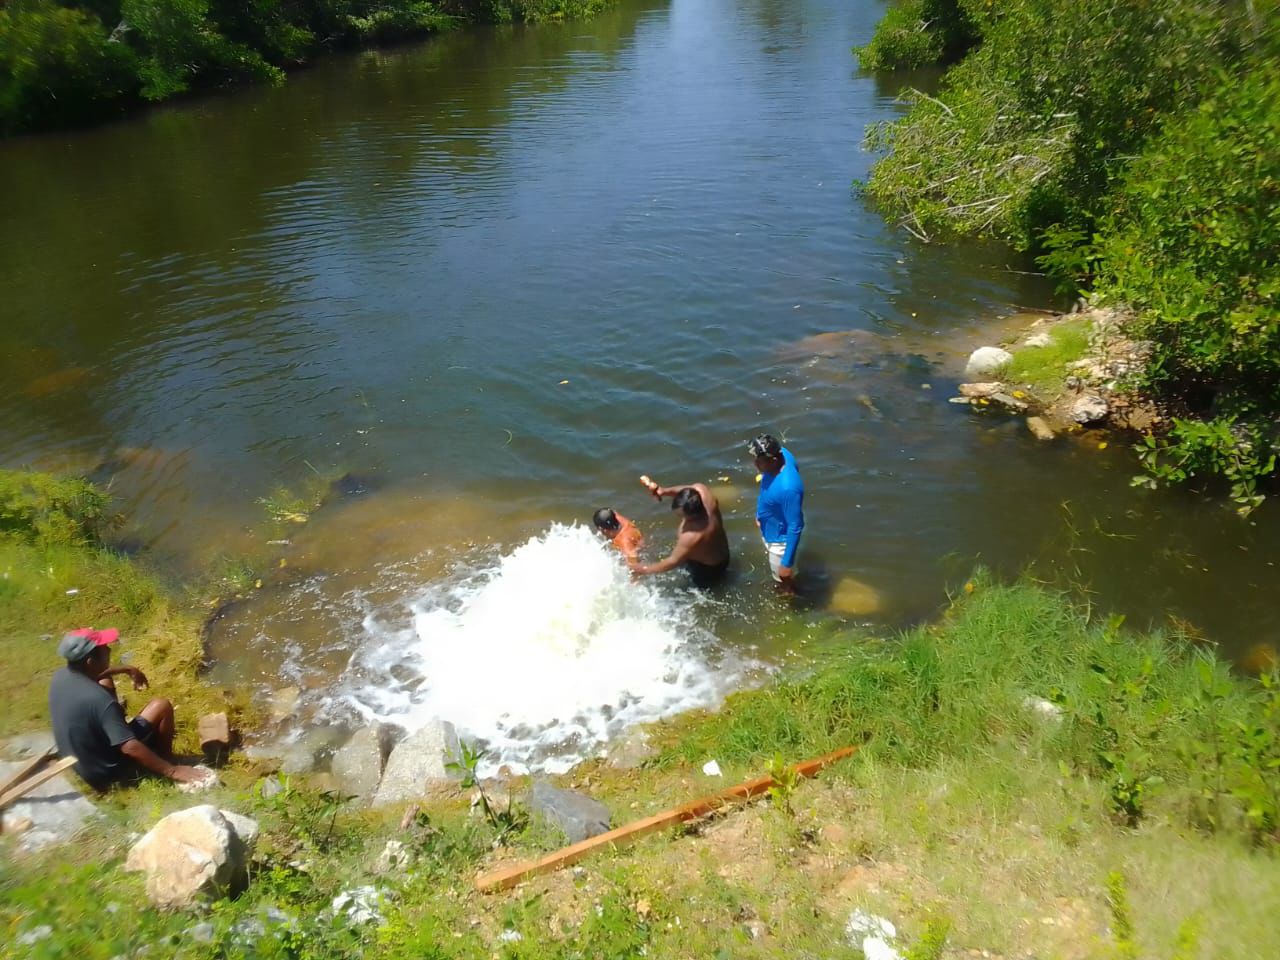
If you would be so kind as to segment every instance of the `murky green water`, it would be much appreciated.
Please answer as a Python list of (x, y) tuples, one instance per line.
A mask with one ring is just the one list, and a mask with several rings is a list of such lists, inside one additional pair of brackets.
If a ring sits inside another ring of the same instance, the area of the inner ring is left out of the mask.
[(1050, 303), (1049, 291), (1001, 248), (922, 246), (885, 224), (849, 190), (871, 161), (858, 147), (866, 123), (894, 116), (893, 88), (859, 73), (848, 48), (868, 38), (882, 5), (864, 0), (640, 0), (589, 24), (465, 33), (415, 47), (327, 60), (283, 86), (184, 104), (104, 129), (0, 144), (0, 337), (0, 457), (6, 465), (101, 469), (136, 520), (135, 535), (182, 571), (255, 548), (263, 494), (322, 473), (358, 472), (376, 489), (316, 516), (288, 568), (316, 574), (346, 566), (373, 583), (380, 565), (433, 555), (415, 574), (428, 581), (477, 542), (514, 544), (553, 521), (584, 520), (610, 502), (665, 543), (671, 518), (642, 497), (634, 477), (647, 471), (663, 482), (718, 478), (744, 492), (729, 518), (740, 570), (727, 604), (751, 612), (768, 596), (751, 524), (752, 471), (741, 444), (764, 427), (787, 437), (809, 487), (802, 561), (820, 611), (847, 576), (873, 588), (878, 607), (861, 618), (891, 625), (929, 614), (977, 560), (1011, 573), (1028, 565), (1093, 586), (1101, 603), (1143, 620), (1179, 613), (1236, 653), (1275, 637), (1274, 508), (1245, 524), (1216, 502), (1129, 490), (1133, 459), (1116, 444), (1037, 444), (1020, 425), (946, 404), (963, 356), (995, 317)]

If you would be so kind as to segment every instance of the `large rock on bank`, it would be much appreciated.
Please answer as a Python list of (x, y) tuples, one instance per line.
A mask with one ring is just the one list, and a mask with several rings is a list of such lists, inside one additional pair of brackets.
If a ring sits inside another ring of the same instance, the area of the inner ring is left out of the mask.
[(454, 775), (444, 765), (460, 756), (460, 744), (455, 728), (447, 721), (433, 720), (398, 744), (391, 753), (373, 799), (373, 806), (382, 806), (421, 798), (432, 783), (453, 779)]
[(388, 757), (392, 748), (391, 727), (379, 723), (358, 730), (333, 756), (330, 769), (342, 792), (364, 799), (372, 797), (376, 792)]
[(1006, 365), (1013, 359), (1013, 355), (1008, 351), (998, 347), (984, 346), (976, 349), (970, 354), (965, 369), (965, 377), (971, 380), (979, 380), (990, 377)]
[(258, 835), (258, 824), (251, 819), (210, 805), (200, 805), (165, 816), (131, 848), (125, 863), (125, 870), (146, 872), (146, 893), (157, 906), (172, 908), (189, 906), (201, 897), (219, 897), (233, 894), (246, 885), (249, 858)]
[(532, 789), (529, 804), (531, 813), (540, 816), (561, 829), (572, 844), (606, 832), (610, 829), (611, 814), (608, 808), (597, 801), (578, 793), (557, 788), (543, 781), (536, 781)]

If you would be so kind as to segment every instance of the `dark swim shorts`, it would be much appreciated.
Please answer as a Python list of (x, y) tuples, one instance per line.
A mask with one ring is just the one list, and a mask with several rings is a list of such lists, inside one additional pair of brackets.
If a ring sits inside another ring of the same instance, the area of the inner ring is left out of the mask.
[(145, 745), (149, 745), (154, 736), (155, 731), (153, 725), (145, 717), (137, 716), (128, 722), (128, 725), (133, 732), (137, 740)]
[(724, 561), (716, 565), (705, 564), (691, 560), (686, 561), (685, 565), (691, 577), (694, 586), (703, 589), (714, 586), (722, 580), (729, 566), (729, 560), (727, 556)]

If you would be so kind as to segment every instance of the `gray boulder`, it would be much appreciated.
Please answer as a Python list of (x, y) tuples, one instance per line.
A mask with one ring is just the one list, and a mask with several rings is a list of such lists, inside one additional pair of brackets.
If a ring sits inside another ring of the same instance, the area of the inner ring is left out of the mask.
[(344, 793), (366, 799), (373, 796), (380, 782), (385, 764), (392, 748), (391, 731), (386, 724), (377, 723), (359, 730), (342, 746), (334, 754), (330, 768), (340, 790)]
[(570, 843), (575, 843), (606, 832), (610, 829), (611, 814), (608, 808), (599, 802), (576, 792), (557, 788), (543, 781), (536, 781), (533, 785), (529, 803), (530, 813), (541, 817), (558, 827), (564, 832)]
[(249, 856), (258, 834), (258, 824), (251, 819), (208, 805), (200, 805), (165, 816), (131, 848), (124, 866), (126, 871), (143, 871), (146, 875), (146, 891), (152, 902), (161, 907), (179, 908), (191, 905), (200, 897), (218, 897), (233, 894), (246, 885)]
[(460, 745), (454, 725), (446, 721), (434, 720), (407, 737), (392, 750), (373, 800), (373, 806), (382, 806), (421, 798), (430, 784), (453, 779), (454, 775), (445, 768), (445, 764), (460, 755)]

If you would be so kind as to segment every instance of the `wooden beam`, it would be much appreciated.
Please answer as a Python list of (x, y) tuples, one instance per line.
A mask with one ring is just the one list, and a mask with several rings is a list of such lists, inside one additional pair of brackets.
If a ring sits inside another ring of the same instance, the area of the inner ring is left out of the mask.
[(0, 796), (0, 810), (28, 793), (32, 790), (61, 773), (76, 763), (76, 757), (66, 757), (58, 761), (45, 770), (12, 788)]
[(0, 797), (29, 775), (49, 758), (54, 755), (55, 751), (51, 749), (29, 760), (24, 764), (0, 786)]
[[(776, 783), (772, 776), (764, 776), (631, 823), (556, 851), (537, 860), (500, 869), (480, 876), (475, 883), (477, 890), (486, 893), (507, 889), (529, 877), (556, 870), (574, 863), (601, 848), (628, 844), (642, 837), (673, 825), (702, 817), (727, 805), (749, 799), (765, 792)], [(857, 752), (858, 746), (850, 746), (793, 766), (789, 769), (798, 777), (810, 778), (824, 768)]]

